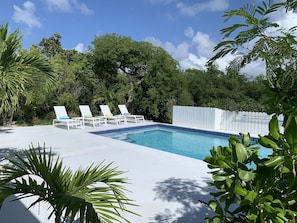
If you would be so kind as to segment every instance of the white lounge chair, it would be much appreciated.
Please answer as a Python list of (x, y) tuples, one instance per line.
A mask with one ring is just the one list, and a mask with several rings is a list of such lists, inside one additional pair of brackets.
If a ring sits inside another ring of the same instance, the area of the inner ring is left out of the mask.
[(91, 111), (89, 105), (79, 105), (80, 110), (82, 118), (83, 125), (85, 125), (85, 123), (91, 124), (94, 128), (97, 124), (98, 126), (103, 124), (105, 127), (107, 124), (107, 118), (104, 116), (93, 116)]
[(76, 119), (76, 118), (71, 119), (68, 115), (66, 110), (64, 106), (54, 106), (54, 110), (56, 115), (56, 119), (53, 120), (53, 126), (58, 125), (66, 125), (68, 130), (71, 128), (69, 127), (82, 128), (82, 123), (80, 119)]
[(106, 117), (108, 122), (112, 122), (116, 123), (117, 126), (119, 124), (122, 123), (126, 124), (127, 122), (125, 116), (121, 115), (114, 115), (112, 114), (108, 105), (100, 105), (100, 107), (102, 114)]
[(138, 115), (130, 114), (126, 106), (127, 105), (122, 104), (124, 105), (118, 105), (120, 111), (122, 115), (124, 115), (126, 118), (128, 122), (128, 120), (132, 120), (136, 123), (140, 121), (145, 122), (144, 116), (142, 115)]

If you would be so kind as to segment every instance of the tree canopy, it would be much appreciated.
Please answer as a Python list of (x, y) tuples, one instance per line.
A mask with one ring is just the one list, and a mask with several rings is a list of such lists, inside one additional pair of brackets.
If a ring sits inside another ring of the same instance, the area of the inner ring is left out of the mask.
[[(100, 114), (99, 104), (108, 104), (114, 114), (118, 113), (117, 104), (126, 104), (131, 113), (140, 113), (145, 115), (147, 119), (171, 123), (173, 105), (215, 106), (219, 108), (235, 110), (266, 111), (263, 102), (263, 87), (266, 80), (259, 78), (252, 80), (235, 70), (223, 72), (218, 70), (215, 66), (209, 66), (207, 70), (201, 70), (191, 69), (183, 71), (179, 69), (179, 64), (163, 48), (155, 46), (150, 43), (143, 41), (137, 42), (128, 37), (115, 34), (109, 34), (101, 36), (96, 36), (86, 52), (81, 53), (74, 50), (65, 50), (61, 43), (62, 36), (57, 32), (48, 38), (43, 38), (39, 44), (31, 46), (30, 51), (21, 49), (21, 34), (16, 30), (11, 36), (17, 43), (11, 52), (15, 51), (14, 56), (28, 58), (11, 60), (13, 57), (3, 56), (2, 59), (14, 61), (19, 66), (26, 61), (32, 66), (22, 66), (23, 72), (12, 72), (18, 66), (10, 66), (12, 70), (5, 70), (11, 76), (16, 75), (14, 81), (10, 78), (13, 87), (18, 85), (17, 89), (7, 91), (3, 81), (2, 107), (6, 118), (14, 119), (19, 124), (32, 124), (49, 123), (54, 118), (53, 105), (65, 105), (71, 117), (79, 115), (78, 104), (89, 104), (94, 114)], [(3, 27), (7, 29), (7, 25)]]

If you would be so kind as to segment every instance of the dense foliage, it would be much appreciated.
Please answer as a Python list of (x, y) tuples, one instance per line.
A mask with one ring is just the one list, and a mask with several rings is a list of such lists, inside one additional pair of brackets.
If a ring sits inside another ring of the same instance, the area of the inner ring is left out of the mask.
[[(297, 147), (297, 99), (296, 95), (297, 77), (297, 56), (296, 52), (297, 40), (295, 34), (296, 26), (287, 30), (276, 23), (270, 21), (270, 14), (280, 10), (296, 10), (297, 0), (272, 2), (274, 1), (263, 1), (261, 5), (249, 4), (237, 10), (233, 10), (225, 13), (227, 20), (233, 17), (240, 17), (244, 22), (240, 24), (235, 24), (221, 30), (225, 40), (216, 46), (217, 54), (211, 59), (210, 63), (230, 53), (240, 55), (230, 64), (230, 69), (239, 68), (255, 60), (261, 59), (266, 62), (265, 104), (268, 108), (268, 112), (274, 115), (269, 124), (269, 133), (265, 136), (259, 136), (257, 143), (252, 143), (248, 134), (240, 134), (240, 138), (233, 136), (229, 138), (229, 146), (224, 147), (220, 146), (211, 149), (211, 155), (206, 157), (205, 161), (211, 170), (213, 181), (208, 183), (215, 189), (211, 194), (213, 198), (207, 203), (214, 212), (214, 216), (207, 218), (207, 222), (250, 222), (273, 223), (297, 222), (297, 207), (296, 203), (297, 197), (296, 189)], [(270, 154), (265, 156), (259, 154), (260, 145), (270, 150)], [(280, 131), (278, 115), (284, 115), (283, 131)]]
[(193, 106), (214, 107), (234, 111), (266, 111), (263, 102), (265, 98), (263, 93), (265, 88), (265, 81), (262, 75), (252, 80), (249, 80), (243, 75), (229, 71), (226, 74), (218, 70), (214, 66), (210, 66), (206, 71), (195, 70), (193, 69), (184, 71), (189, 81), (188, 90), (193, 99)]
[[(243, 75), (233, 71), (221, 72), (215, 66), (211, 66), (206, 70), (198, 70), (192, 69), (183, 71), (179, 69), (179, 65), (163, 48), (154, 46), (147, 42), (137, 42), (128, 37), (111, 34), (95, 37), (87, 52), (81, 53), (74, 50), (65, 50), (61, 43), (61, 36), (57, 33), (48, 38), (43, 38), (38, 45), (32, 45), (29, 52), (21, 49), (21, 36), (19, 32), (8, 33), (7, 26), (1, 27), (2, 37), (2, 42), (12, 47), (3, 49), (12, 49), (1, 54), (0, 58), (3, 64), (1, 68), (0, 75), (10, 81), (1, 83), (1, 88), (4, 93), (0, 95), (2, 103), (1, 109), (2, 125), (13, 120), (20, 124), (31, 124), (50, 123), (54, 116), (53, 105), (64, 105), (71, 116), (79, 115), (78, 104), (89, 104), (94, 114), (100, 114), (99, 104), (108, 104), (113, 113), (118, 113), (117, 104), (126, 104), (131, 112), (144, 114), (147, 119), (170, 123), (172, 115), (172, 105), (214, 106), (219, 108), (235, 110), (265, 111), (262, 94), (264, 85), (266, 81), (262, 78), (248, 79)], [(28, 65), (19, 63), (28, 61)], [(50, 88), (46, 88), (47, 84), (51, 83)], [(20, 69), (24, 72), (14, 72)], [(32, 57), (37, 62), (33, 63)], [(22, 56), (22, 60), (18, 59)]]
[(289, 116), (283, 133), (280, 132), (277, 116), (274, 116), (269, 123), (270, 128), (268, 136), (260, 136), (259, 141), (260, 145), (269, 149), (270, 156), (264, 157), (259, 154), (259, 146), (252, 142), (249, 135), (241, 134), (240, 140), (234, 136), (230, 137), (229, 142), (229, 146), (224, 147), (220, 146), (211, 149), (211, 156), (205, 157), (205, 162), (207, 162), (213, 176), (213, 180), (210, 184), (219, 190), (212, 193), (213, 199), (208, 202), (209, 206), (216, 214), (206, 220), (209, 222), (257, 222), (261, 223), (268, 222), (276, 222), (280, 223), (291, 222), (296, 222), (297, 210), (296, 202), (297, 198), (297, 178), (296, 174), (297, 162), (297, 152), (296, 148), (297, 138), (297, 116)]
[(12, 33), (9, 33), (8, 25), (0, 25), (0, 76), (1, 80), (0, 85), (0, 114), (4, 125), (7, 121), (11, 122), (15, 113), (17, 108), (22, 104), (26, 106), (34, 100), (33, 96), (33, 92), (37, 94), (47, 94), (55, 82), (54, 65), (44, 58), (41, 54), (28, 52), (21, 49), (21, 35), (17, 30)]

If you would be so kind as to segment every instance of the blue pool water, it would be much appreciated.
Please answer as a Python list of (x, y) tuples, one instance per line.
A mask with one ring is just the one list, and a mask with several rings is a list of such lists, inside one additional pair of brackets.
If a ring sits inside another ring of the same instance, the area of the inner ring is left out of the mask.
[(157, 124), (157, 125), (121, 129), (96, 132), (94, 133), (96, 134), (140, 145), (152, 148), (177, 154), (197, 159), (202, 160), (208, 155), (210, 154), (210, 149), (214, 146), (220, 146), (218, 145), (227, 146), (228, 144), (228, 137), (231, 135), (224, 133), (217, 133), (185, 128)]

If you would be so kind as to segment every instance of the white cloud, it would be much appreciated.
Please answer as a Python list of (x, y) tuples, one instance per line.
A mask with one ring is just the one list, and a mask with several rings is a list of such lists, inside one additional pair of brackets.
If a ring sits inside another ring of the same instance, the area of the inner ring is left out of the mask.
[[(150, 42), (154, 45), (156, 46), (160, 46), (166, 50), (174, 59), (178, 61), (181, 69), (183, 70), (191, 68), (201, 69), (205, 69), (205, 63), (206, 63), (208, 59), (206, 57), (192, 53), (191, 50), (197, 51), (195, 50), (197, 46), (197, 35), (195, 35), (191, 40), (190, 42), (184, 42), (177, 44), (179, 45), (174, 45), (173, 43), (169, 42), (162, 43), (161, 41), (152, 37), (146, 38), (146, 41)], [(195, 41), (192, 40), (195, 39)]]
[(72, 10), (71, 3), (70, 5), (69, 0), (46, 0), (48, 6), (50, 11), (54, 11), (57, 10), (65, 12), (71, 12)]
[(84, 14), (88, 15), (93, 13), (91, 9), (90, 9), (83, 3), (81, 3), (77, 0), (46, 0), (48, 6), (50, 11), (54, 11), (56, 10), (64, 12), (73, 12), (74, 10), (78, 10), (83, 14)]
[(229, 5), (229, 0), (205, 0), (202, 2), (190, 5), (185, 4), (184, 1), (178, 0), (148, 0), (153, 4), (161, 4), (166, 5), (171, 4), (175, 4), (176, 8), (180, 11), (181, 14), (190, 16), (194, 16), (199, 13), (203, 11), (208, 11), (212, 12), (221, 11), (228, 9)]
[(76, 0), (72, 0), (75, 7), (75, 8), (79, 10), (82, 14), (89, 15), (93, 13), (93, 11), (87, 7), (84, 3), (81, 3)]
[(185, 32), (185, 36), (190, 38), (194, 37), (194, 31), (192, 27), (188, 27), (185, 31), (184, 34)]
[(84, 52), (85, 51), (84, 46), (84, 44), (82, 43), (78, 43), (74, 48), (76, 51), (80, 52)]
[(276, 12), (274, 18), (275, 18), (275, 22), (285, 29), (289, 29), (295, 26), (297, 26), (297, 13), (292, 12), (287, 12), (287, 13), (284, 10)]
[(241, 73), (245, 73), (249, 76), (254, 77), (260, 74), (264, 74), (266, 73), (266, 69), (265, 62), (260, 60), (258, 60), (254, 62), (247, 65), (243, 68), (241, 69)]
[(208, 57), (210, 58), (213, 54), (213, 48), (214, 48), (216, 44), (211, 40), (208, 34), (200, 33), (202, 32), (197, 32), (197, 33), (194, 37), (192, 41), (193, 43), (196, 47), (199, 55), (202, 56)]
[(186, 5), (182, 2), (178, 2), (176, 5), (176, 6), (180, 11), (180, 13), (186, 15), (190, 16), (194, 16), (200, 12), (205, 11), (213, 11), (211, 12), (219, 11), (223, 11), (227, 9), (229, 7), (228, 0), (210, 0), (208, 1), (191, 5)]
[(174, 59), (179, 60), (177, 61), (183, 60), (188, 57), (189, 53), (189, 44), (184, 42), (179, 44), (176, 46), (175, 46), (171, 43), (170, 42), (166, 42), (164, 45), (164, 49), (168, 51), (173, 57)]
[(149, 42), (153, 44), (153, 45), (158, 47), (162, 47), (163, 44), (162, 43), (160, 40), (153, 37), (148, 37), (144, 40), (147, 42)]
[(228, 54), (222, 58), (217, 59), (214, 63), (216, 66), (217, 64), (218, 69), (222, 71), (226, 71), (226, 68), (229, 67), (231, 60), (232, 62), (235, 58), (235, 55), (229, 54)]
[(30, 27), (30, 28), (35, 27), (40, 27), (42, 26), (39, 20), (39, 18), (34, 15), (35, 13), (35, 7), (34, 3), (30, 2), (31, 1), (26, 1), (23, 5), (24, 9), (22, 9), (16, 5), (13, 5), (14, 12), (13, 17), (14, 21), (17, 23), (21, 22), (24, 23)]
[(187, 58), (183, 59), (184, 60), (179, 61), (180, 65), (180, 67), (182, 70), (191, 69), (205, 70), (206, 69), (205, 65), (208, 60), (207, 58), (203, 57), (198, 57), (198, 56), (191, 53), (189, 53)]
[[(185, 36), (191, 37), (189, 42), (183, 42), (176, 45), (171, 42), (162, 43), (162, 41), (152, 37), (146, 38), (146, 41), (151, 42), (153, 45), (162, 47), (176, 60), (179, 62), (180, 67), (182, 70), (191, 69), (206, 70), (206, 64), (209, 59), (214, 55), (213, 49), (216, 43), (212, 41), (209, 35), (204, 33), (198, 32), (194, 35), (194, 31), (192, 28), (187, 28), (185, 31)], [(240, 72), (245, 73), (249, 76), (255, 76), (261, 74), (265, 72), (265, 66), (262, 61), (256, 61), (242, 69)], [(229, 54), (222, 58), (216, 59), (215, 64), (219, 70), (225, 72), (231, 61), (234, 61), (235, 55)], [(193, 35), (189, 35), (193, 31)]]

